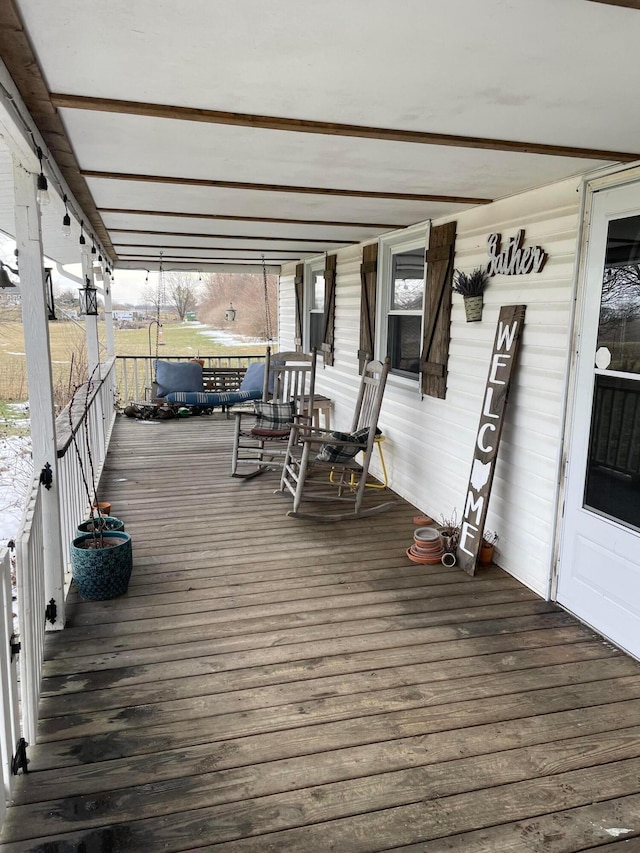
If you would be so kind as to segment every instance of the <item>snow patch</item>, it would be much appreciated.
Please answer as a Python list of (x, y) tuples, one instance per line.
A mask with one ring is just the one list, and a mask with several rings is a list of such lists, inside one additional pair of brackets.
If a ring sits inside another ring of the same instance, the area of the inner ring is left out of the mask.
[(266, 343), (263, 339), (240, 335), (223, 330), (208, 331), (200, 332), (200, 334), (213, 339), (230, 346), (244, 346), (250, 344), (262, 344)]

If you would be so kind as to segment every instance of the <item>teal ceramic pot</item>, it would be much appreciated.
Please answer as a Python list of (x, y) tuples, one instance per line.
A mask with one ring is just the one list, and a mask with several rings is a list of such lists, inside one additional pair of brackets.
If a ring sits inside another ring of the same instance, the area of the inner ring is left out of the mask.
[(98, 548), (82, 547), (87, 543), (93, 542), (94, 536), (90, 533), (82, 533), (74, 539), (70, 548), (73, 579), (82, 598), (89, 600), (101, 600), (113, 598), (124, 594), (127, 590), (132, 568), (132, 547), (130, 534), (120, 531), (108, 531), (103, 534), (108, 547)]
[[(115, 530), (124, 532), (125, 528), (124, 523), (118, 518), (111, 516), (100, 516), (102, 524), (104, 525), (103, 529), (107, 531)], [(77, 531), (78, 535), (85, 533), (92, 532), (96, 519), (88, 519), (78, 525)]]

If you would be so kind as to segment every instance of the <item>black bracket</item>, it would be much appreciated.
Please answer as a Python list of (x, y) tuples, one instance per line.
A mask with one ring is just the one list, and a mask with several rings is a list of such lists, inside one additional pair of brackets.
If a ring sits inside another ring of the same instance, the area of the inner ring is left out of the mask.
[(26, 750), (28, 746), (28, 744), (24, 738), (20, 738), (16, 747), (16, 751), (12, 759), (11, 766), (12, 775), (17, 775), (20, 769), (26, 774), (28, 771), (28, 765), (29, 761)]
[(21, 645), (19, 635), (14, 632), (11, 635), (9, 642), (10, 650), (10, 662), (12, 663), (15, 657), (20, 653), (21, 649)]
[(55, 601), (56, 600), (52, 598), (46, 607), (45, 612), (45, 619), (54, 625), (57, 617), (57, 606)]
[(52, 469), (50, 463), (47, 462), (40, 472), (39, 482), (48, 490), (50, 490), (53, 483), (53, 474)]

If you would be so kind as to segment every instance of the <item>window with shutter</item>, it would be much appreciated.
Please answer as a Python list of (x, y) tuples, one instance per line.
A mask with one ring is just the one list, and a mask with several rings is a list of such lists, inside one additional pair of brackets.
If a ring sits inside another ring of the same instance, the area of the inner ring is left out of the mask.
[(429, 247), (426, 254), (427, 269), (425, 307), (425, 317), (420, 368), (422, 379), (421, 387), (424, 394), (444, 399), (446, 394), (452, 296), (451, 286), (454, 268), (456, 222), (452, 222), (431, 228), (429, 238)]
[(425, 251), (427, 240), (427, 225), (422, 225), (381, 238), (380, 243), (378, 314), (379, 324), (377, 354), (382, 358), (388, 355), (391, 363), (391, 373), (407, 380), (417, 387), (420, 379), (420, 359), (421, 355), (425, 298)]

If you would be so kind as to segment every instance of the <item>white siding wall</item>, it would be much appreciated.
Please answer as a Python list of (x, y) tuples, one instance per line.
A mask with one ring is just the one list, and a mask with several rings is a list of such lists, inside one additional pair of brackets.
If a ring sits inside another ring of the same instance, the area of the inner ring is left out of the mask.
[[(461, 515), (499, 309), (503, 304), (526, 304), (527, 310), (520, 359), (509, 401), (486, 525), (500, 534), (495, 561), (541, 595), (548, 594), (561, 436), (579, 216), (580, 180), (576, 178), (458, 214), (455, 266), (468, 271), (487, 262), (486, 237), (494, 231), (503, 234), (503, 243), (520, 228), (526, 228), (525, 245), (541, 245), (550, 257), (541, 273), (524, 276), (497, 276), (486, 291), (482, 323), (466, 323), (462, 298), (454, 294), (447, 399), (421, 398), (417, 388), (410, 389), (390, 377), (380, 422), (387, 439), (384, 448), (392, 489), (437, 519), (455, 509)], [(348, 426), (358, 381), (357, 360), (360, 311), (360, 265), (362, 245), (338, 252), (336, 315), (336, 365), (319, 372), (318, 389), (335, 400), (334, 422), (338, 428)], [(293, 268), (284, 268), (281, 280), (281, 348), (288, 348), (293, 343)]]

